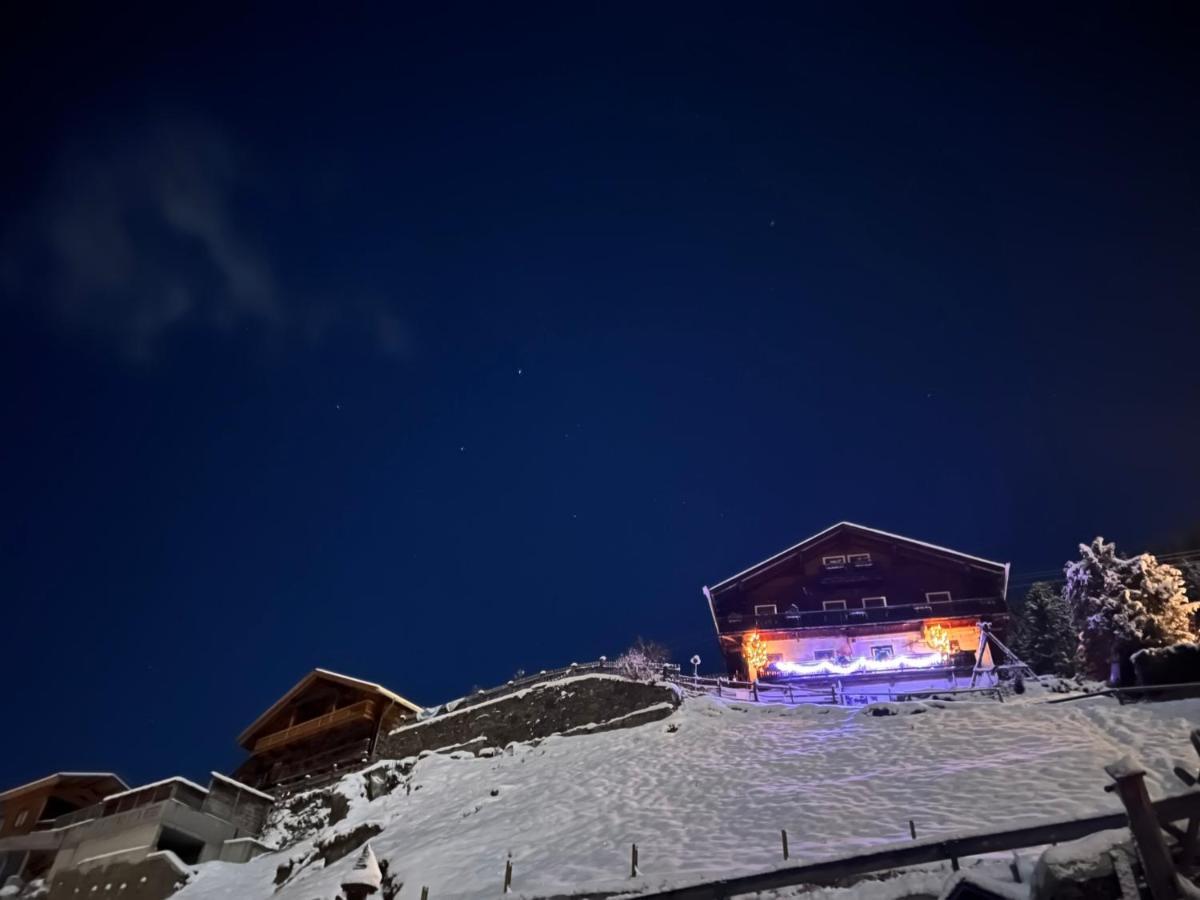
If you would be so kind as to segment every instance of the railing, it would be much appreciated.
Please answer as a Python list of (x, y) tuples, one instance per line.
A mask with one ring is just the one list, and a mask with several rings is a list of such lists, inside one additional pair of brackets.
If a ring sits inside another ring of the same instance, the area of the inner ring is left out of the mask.
[(51, 828), (58, 829), (100, 817), (103, 810), (103, 803), (101, 802), (60, 815), (54, 819)]
[(1007, 608), (1003, 599), (999, 597), (965, 599), (924, 603), (842, 610), (788, 611), (771, 615), (753, 615), (732, 613), (719, 617), (722, 633), (756, 630), (782, 630), (798, 628), (833, 627), (921, 620), (931, 618), (947, 618), (982, 615), (992, 616), (1007, 613)]
[[(1129, 818), (1125, 811), (1073, 819), (1050, 821), (997, 832), (981, 833), (946, 839), (935, 839), (888, 847), (855, 856), (781, 867), (758, 873), (693, 884), (641, 895), (646, 900), (708, 900), (795, 886), (830, 885), (870, 873), (947, 860), (957, 869), (960, 858), (1075, 840), (1100, 831), (1128, 827)], [(1168, 824), (1200, 815), (1200, 791), (1163, 798), (1151, 804), (1158, 823)]]
[(321, 786), (367, 764), (370, 757), (370, 738), (359, 741), (306, 757), (302, 760), (288, 764), (278, 763), (256, 779), (257, 786), (270, 788), (278, 800), (288, 796), (298, 790), (305, 790)]
[(297, 724), (277, 732), (262, 737), (255, 743), (253, 752), (257, 754), (272, 749), (277, 748), (339, 725), (355, 721), (370, 721), (374, 718), (375, 705), (373, 700), (368, 699)]
[(602, 659), (583, 663), (572, 663), (568, 666), (550, 670), (545, 670), (516, 677), (501, 685), (477, 691), (437, 708), (435, 715), (445, 711), (451, 706), (456, 710), (465, 708), (544, 682), (573, 675), (600, 672), (616, 673), (613, 660)]

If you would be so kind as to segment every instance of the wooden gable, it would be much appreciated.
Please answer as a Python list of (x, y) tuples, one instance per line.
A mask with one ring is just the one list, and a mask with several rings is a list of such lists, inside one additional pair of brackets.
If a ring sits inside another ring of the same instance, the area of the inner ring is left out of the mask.
[(381, 714), (384, 706), (393, 703), (413, 712), (419, 711), (420, 707), (379, 685), (321, 669), (315, 669), (303, 678), (244, 730), (237, 740), (240, 745), (253, 752), (263, 749), (264, 742), (269, 743), (269, 736), (282, 734), (309, 722), (327, 721), (339, 715), (348, 721), (356, 718), (375, 719)]
[(758, 613), (822, 610), (845, 600), (845, 609), (864, 608), (865, 597), (889, 606), (925, 603), (927, 593), (946, 594), (956, 599), (987, 597), (1003, 599), (1007, 591), (1008, 565), (925, 542), (843, 521), (826, 529), (706, 590), (718, 628), (728, 615), (752, 616)]

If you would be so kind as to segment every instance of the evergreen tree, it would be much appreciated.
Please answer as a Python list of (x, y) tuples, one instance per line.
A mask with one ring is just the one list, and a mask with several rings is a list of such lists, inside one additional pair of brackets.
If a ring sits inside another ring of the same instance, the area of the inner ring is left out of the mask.
[(1038, 582), (1032, 585), (1018, 614), (1013, 649), (1021, 659), (1038, 673), (1065, 676), (1073, 675), (1075, 669), (1074, 658), (1078, 643), (1078, 635), (1072, 621), (1071, 608), (1056, 585), (1049, 582)]
[(1183, 578), (1178, 569), (1158, 562), (1151, 554), (1145, 554), (1129, 559), (1119, 557), (1113, 545), (1098, 537), (1089, 545), (1080, 545), (1081, 559), (1066, 565), (1064, 596), (1070, 605), (1074, 624), (1079, 632), (1078, 666), (1081, 672), (1098, 679), (1107, 679), (1113, 671), (1113, 663), (1125, 664), (1130, 654), (1142, 648), (1165, 646), (1195, 639), (1193, 620), (1194, 606), (1185, 595)]

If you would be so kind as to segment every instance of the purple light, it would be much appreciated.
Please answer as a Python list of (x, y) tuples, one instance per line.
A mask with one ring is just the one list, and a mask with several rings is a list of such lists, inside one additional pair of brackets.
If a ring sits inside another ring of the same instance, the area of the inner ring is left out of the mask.
[(837, 663), (831, 660), (820, 660), (808, 663), (779, 660), (772, 665), (781, 673), (796, 675), (833, 675), (842, 676), (867, 672), (882, 672), (909, 669), (925, 669), (937, 667), (945, 664), (945, 658), (940, 654), (902, 656), (878, 660), (858, 657), (845, 664)]

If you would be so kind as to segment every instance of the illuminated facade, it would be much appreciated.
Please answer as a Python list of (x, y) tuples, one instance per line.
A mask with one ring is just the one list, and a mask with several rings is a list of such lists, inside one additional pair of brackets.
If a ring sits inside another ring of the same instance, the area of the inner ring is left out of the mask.
[[(741, 678), (772, 680), (903, 676), (973, 669), (981, 643), (980, 622), (990, 622), (996, 635), (1003, 635), (1007, 621), (1006, 595), (1009, 565), (843, 521), (705, 590), (729, 673)], [(982, 663), (990, 665), (989, 651), (984, 648)]]

